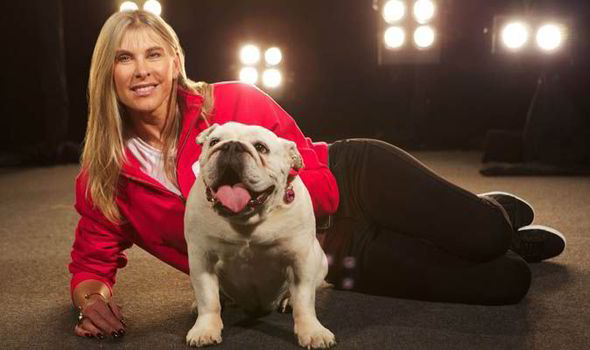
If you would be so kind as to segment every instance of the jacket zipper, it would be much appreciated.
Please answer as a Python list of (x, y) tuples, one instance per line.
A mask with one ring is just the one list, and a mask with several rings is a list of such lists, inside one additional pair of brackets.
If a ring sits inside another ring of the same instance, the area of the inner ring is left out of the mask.
[[(198, 123), (199, 119), (199, 115), (198, 114), (194, 121), (189, 127), (187, 132), (182, 141), (180, 147), (177, 152), (176, 159), (176, 176), (177, 184), (178, 184), (180, 188), (180, 185), (178, 170), (178, 166), (180, 161), (180, 156), (185, 145), (187, 141), (191, 131)], [(182, 194), (182, 190), (180, 196), (182, 200), (186, 203), (186, 199)]]

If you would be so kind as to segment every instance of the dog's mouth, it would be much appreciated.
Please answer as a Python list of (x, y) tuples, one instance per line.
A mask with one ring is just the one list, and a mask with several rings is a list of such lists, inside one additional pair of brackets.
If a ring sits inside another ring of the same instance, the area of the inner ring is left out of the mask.
[(224, 176), (219, 182), (212, 186), (206, 186), (206, 195), (209, 202), (213, 203), (213, 206), (221, 216), (241, 216), (250, 214), (266, 202), (275, 189), (273, 185), (262, 191), (253, 191), (246, 186), (232, 170), (230, 176)]

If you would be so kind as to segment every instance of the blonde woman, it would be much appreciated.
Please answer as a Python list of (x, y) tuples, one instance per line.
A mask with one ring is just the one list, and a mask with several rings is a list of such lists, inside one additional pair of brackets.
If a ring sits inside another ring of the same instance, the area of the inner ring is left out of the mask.
[(332, 258), (328, 278), (338, 288), (389, 296), (447, 302), (486, 304), (514, 304), (526, 296), (530, 283), (530, 271), (526, 262), (539, 261), (559, 255), (566, 245), (563, 236), (548, 227), (531, 226), (533, 211), (529, 204), (514, 195), (498, 192), (475, 195), (444, 180), (402, 150), (381, 141), (364, 139), (342, 140), (329, 145), (306, 138), (289, 115), (268, 96), (253, 86), (233, 82), (213, 84), (196, 83), (187, 78), (184, 66), (184, 55), (174, 30), (159, 17), (143, 11), (114, 13), (105, 23), (98, 37), (92, 59), (88, 89), (89, 117), (80, 173), (76, 180), (76, 209), (80, 215), (69, 265), (73, 305), (81, 311), (74, 332), (80, 336), (104, 338), (109, 335), (118, 339), (127, 331), (120, 308), (112, 301), (116, 270), (127, 264), (125, 250), (134, 244), (181, 271), (189, 273), (183, 222), (186, 196), (195, 179), (192, 167), (201, 152), (195, 137), (210, 124), (234, 121), (263, 126), (296, 143), (306, 165), (299, 175), (310, 192), (317, 219), (332, 224), (323, 228), (323, 247)]

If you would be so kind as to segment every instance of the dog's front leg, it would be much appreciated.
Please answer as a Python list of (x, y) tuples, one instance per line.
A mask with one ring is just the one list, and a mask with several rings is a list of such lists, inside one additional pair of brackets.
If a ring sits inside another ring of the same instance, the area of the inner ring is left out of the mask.
[(221, 316), (221, 306), (219, 298), (219, 284), (218, 279), (213, 270), (212, 264), (207, 261), (203, 255), (189, 254), (190, 275), (195, 294), (197, 304), (198, 316), (194, 325), (187, 335), (186, 338), (187, 345), (200, 347), (214, 344), (221, 343), (222, 339), (221, 334), (223, 327)]
[(335, 337), (333, 333), (322, 325), (317, 318), (315, 310), (315, 296), (317, 285), (317, 271), (313, 271), (316, 264), (302, 257), (297, 259), (293, 267), (290, 284), (290, 301), (293, 309), (294, 327), (294, 331), (298, 338), (299, 345), (306, 348), (328, 348), (336, 344)]

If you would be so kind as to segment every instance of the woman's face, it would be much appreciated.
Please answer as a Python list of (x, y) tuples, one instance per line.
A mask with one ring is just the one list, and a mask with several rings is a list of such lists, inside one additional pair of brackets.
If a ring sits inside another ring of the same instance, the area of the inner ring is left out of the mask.
[(171, 52), (165, 42), (152, 30), (148, 28), (129, 29), (124, 35), (115, 56), (114, 71), (114, 80), (117, 95), (121, 103), (125, 105), (132, 114), (148, 114), (160, 116), (166, 116), (173, 78), (178, 75), (178, 63), (177, 56)]

